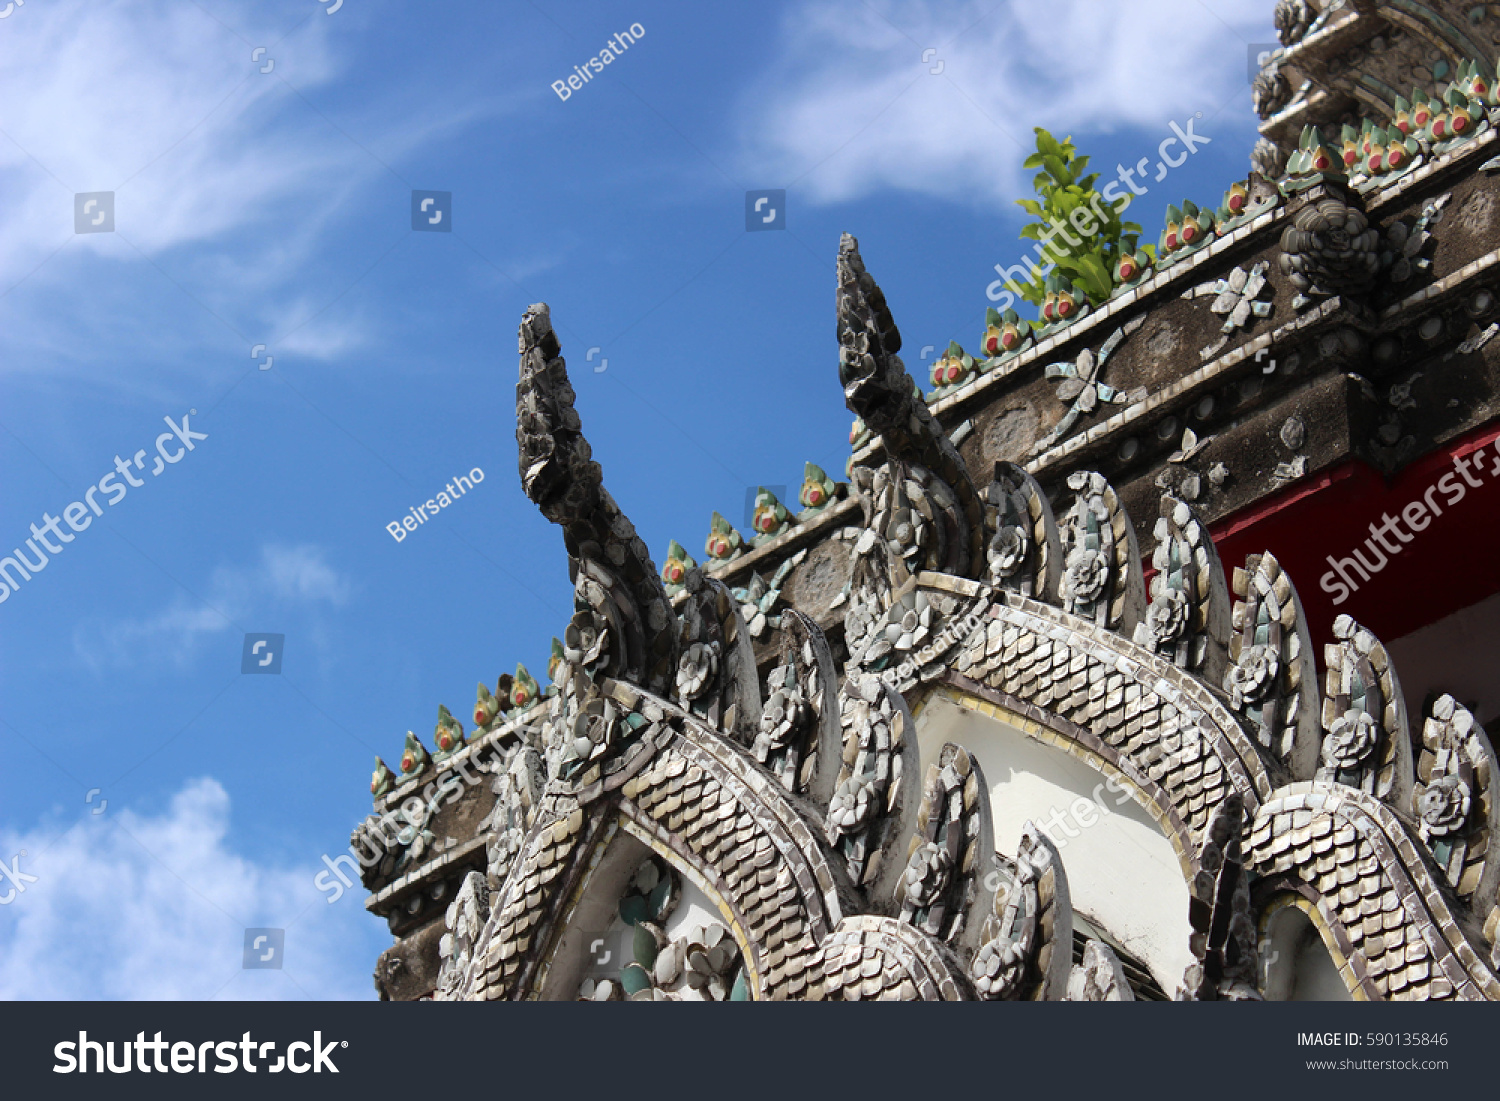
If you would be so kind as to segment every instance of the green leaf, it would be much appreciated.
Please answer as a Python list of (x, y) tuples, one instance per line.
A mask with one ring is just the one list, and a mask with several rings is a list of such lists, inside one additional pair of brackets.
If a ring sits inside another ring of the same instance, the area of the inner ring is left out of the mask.
[(1029, 213), (1038, 217), (1044, 217), (1044, 211), (1040, 202), (1032, 199), (1022, 199), (1015, 202)]

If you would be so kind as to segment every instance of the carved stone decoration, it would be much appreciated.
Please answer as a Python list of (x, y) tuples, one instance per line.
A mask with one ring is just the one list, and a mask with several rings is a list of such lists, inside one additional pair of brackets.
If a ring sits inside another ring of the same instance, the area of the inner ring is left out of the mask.
[(1324, 735), (1316, 780), (1346, 784), (1402, 809), (1409, 805), (1412, 783), (1412, 750), (1403, 695), (1387, 651), (1377, 638), (1345, 614), (1335, 620), (1333, 632), (1336, 642), (1325, 647), (1326, 678), (1322, 712)]
[(1067, 437), (1080, 418), (1094, 413), (1102, 405), (1124, 405), (1129, 402), (1143, 400), (1146, 391), (1140, 389), (1128, 392), (1104, 383), (1102, 378), (1107, 362), (1120, 345), (1144, 324), (1144, 318), (1138, 317), (1117, 328), (1102, 344), (1097, 355), (1089, 348), (1082, 349), (1074, 360), (1052, 363), (1045, 368), (1045, 377), (1052, 380), (1060, 380), (1055, 394), (1059, 400), (1070, 404), (1057, 424), (1038, 440), (1033, 447), (1032, 454), (1041, 454)]
[(891, 897), (903, 868), (899, 861), (885, 861), (886, 850), (910, 831), (915, 812), (917, 751), (914, 722), (903, 698), (875, 677), (865, 676), (847, 682), (841, 702), (842, 758), (837, 781), (826, 812), (827, 841), (844, 860), (848, 872), (855, 885), (869, 886), (874, 897)]
[(470, 973), (476, 947), (490, 912), (490, 889), (484, 877), (476, 872), (468, 872), (445, 914), (446, 933), (439, 940), (439, 957), (440, 961), (435, 1000), (455, 1000), (462, 996), (463, 983)]
[(1190, 947), (1196, 962), (1188, 968), (1184, 978), (1182, 1000), (1262, 1000), (1257, 987), (1259, 972), (1256, 928), (1250, 905), (1250, 891), (1242, 856), (1243, 800), (1232, 792), (1214, 809), (1198, 847), (1200, 869), (1190, 885), (1189, 919), (1191, 928)]
[(1252, 328), (1258, 320), (1269, 317), (1273, 311), (1274, 289), (1267, 277), (1268, 261), (1259, 261), (1247, 269), (1236, 266), (1226, 276), (1197, 285), (1182, 296), (1188, 300), (1212, 295), (1210, 312), (1225, 319), (1220, 327), (1221, 338), (1199, 350), (1200, 360), (1207, 361), (1218, 355), (1239, 330)]
[(1284, 108), (1292, 99), (1293, 89), (1276, 62), (1272, 62), (1258, 72), (1252, 82), (1252, 103), (1257, 114), (1262, 120), (1267, 119)]
[(1135, 999), (1120, 961), (1110, 947), (1099, 940), (1090, 938), (1086, 944), (1081, 962), (1073, 967), (1067, 984), (1066, 1001), (1131, 1001)]
[(1252, 170), (1268, 180), (1275, 180), (1281, 177), (1285, 171), (1287, 158), (1284, 150), (1266, 137), (1260, 137), (1252, 150), (1251, 159)]
[[(593, 460), (574, 406), (575, 397), (545, 303), (527, 309), (520, 325), (520, 380), (517, 387), (517, 437), (522, 488), (547, 519), (562, 527), (575, 585), (575, 610), (601, 613), (611, 607), (618, 615), (586, 620), (575, 638), (594, 673), (632, 681), (656, 692), (666, 692), (676, 671), (677, 624), (662, 582), (646, 548), (603, 485), (600, 467)], [(598, 652), (582, 627), (600, 628), (608, 624), (617, 631)], [(578, 579), (585, 574), (598, 589), (585, 589)]]
[(897, 592), (907, 586), (913, 574), (922, 570), (946, 571), (942, 563), (952, 561), (951, 522), (957, 510), (950, 489), (922, 469), (893, 462), (872, 471), (855, 467), (854, 482), (865, 511), (865, 525), (855, 544), (849, 603), (845, 617), (845, 640), (851, 656), (865, 662), (887, 651), (902, 635), (890, 632), (890, 616), (901, 616), (892, 606)]
[(1232, 614), (1233, 632), (1228, 651), (1229, 666), (1223, 682), (1233, 708), (1247, 724), (1258, 744), (1290, 769), (1294, 779), (1310, 779), (1316, 771), (1319, 741), (1317, 684), (1311, 639), (1294, 586), (1273, 555), (1266, 553), (1247, 557), (1245, 567), (1234, 571), (1233, 588), (1237, 597)]
[(1098, 472), (1080, 471), (1068, 476), (1067, 483), (1077, 496), (1064, 522), (1062, 535), (1065, 554), (1059, 593), (1065, 610), (1129, 638), (1145, 609), (1144, 587), (1134, 529), (1113, 487)]
[(1050, 503), (1038, 484), (1022, 467), (1010, 462), (996, 462), (994, 478), (988, 490), (986, 517), (987, 547), (987, 580), (996, 588), (1040, 600), (1055, 600), (1062, 558), (1059, 532)]
[(876, 501), (876, 482), (882, 492), (886, 491), (889, 481), (883, 468), (878, 472), (865, 467), (854, 467), (851, 472), (851, 483), (863, 509), (865, 526), (850, 531), (854, 543), (843, 625), (845, 644), (850, 653), (859, 653), (889, 606), (894, 588), (906, 580), (906, 569), (898, 563), (893, 563), (874, 527), (880, 509)]
[(1029, 820), (1024, 825), (1015, 865), (998, 857), (997, 881), (992, 908), (980, 932), (980, 945), (969, 968), (980, 1000), (1064, 1000), (1071, 968), (1072, 911), (1066, 876), (1056, 846)]
[(376, 815), (366, 816), (350, 833), (350, 849), (358, 859), (362, 884), (373, 893), (396, 876), (398, 863), (403, 867), (408, 863), (407, 850), (409, 842), (416, 838), (417, 832), (407, 822), (403, 811), (398, 809), (384, 816)]
[(916, 828), (908, 848), (907, 863), (897, 887), (895, 902), (901, 920), (954, 947), (976, 947), (981, 920), (991, 909), (993, 888), (984, 883), (991, 870), (994, 846), (987, 787), (977, 761), (963, 748), (945, 743), (936, 762), (928, 767)]
[(1229, 599), (1222, 568), (1210, 534), (1189, 505), (1166, 494), (1161, 501), (1161, 513), (1154, 530), (1157, 545), (1151, 561), (1156, 572), (1150, 587), (1151, 600), (1145, 619), (1135, 628), (1134, 641), (1184, 669), (1216, 682), (1223, 677), (1226, 664), (1226, 648), (1230, 630)]
[[(842, 235), (838, 260), (837, 322), (840, 377), (849, 409), (882, 439), (889, 462), (910, 468), (924, 491), (953, 502), (933, 518), (942, 538), (932, 545), (939, 558), (929, 557), (924, 567), (973, 578), (983, 562), (983, 503), (955, 446), (933, 416), (898, 355), (902, 340), (880, 289), (865, 268), (854, 237)], [(892, 476), (899, 483), (904, 477), (899, 472)]]
[(1444, 209), (1453, 194), (1449, 192), (1427, 201), (1413, 224), (1409, 226), (1402, 220), (1395, 220), (1386, 229), (1381, 260), (1386, 279), (1392, 284), (1403, 284), (1415, 274), (1430, 271), (1433, 261), (1424, 253), (1433, 239), (1433, 228), (1444, 219)]
[(490, 812), (480, 824), (481, 831), (488, 834), (486, 849), (488, 886), (492, 889), (499, 889), (534, 819), (546, 778), (542, 758), (534, 747), (522, 745), (513, 752), (492, 783), (496, 800)]
[(893, 563), (898, 563), (910, 574), (926, 568), (942, 568), (937, 564), (946, 558), (940, 504), (932, 500), (917, 477), (910, 476), (897, 465), (884, 482), (886, 490), (880, 497), (880, 506), (876, 514), (876, 536), (884, 541), (886, 550)]
[(808, 793), (818, 805), (827, 806), (836, 783), (842, 752), (839, 709), (836, 694), (838, 681), (833, 656), (821, 628), (807, 615), (790, 609), (783, 615), (780, 660), (767, 676), (767, 696), (751, 753), (791, 794)]
[(1316, 13), (1305, 0), (1278, 0), (1274, 14), (1274, 22), (1279, 40), (1283, 46), (1289, 47), (1298, 43), (1306, 35)]
[(1471, 713), (1448, 694), (1435, 700), (1424, 723), (1415, 772), (1412, 808), (1418, 820), (1418, 832), (1450, 885), (1463, 901), (1494, 899), (1500, 883), (1500, 854), (1493, 843), (1500, 825), (1500, 808), (1495, 797), (1496, 759), (1488, 738)]
[(791, 572), (807, 558), (808, 548), (803, 548), (782, 562), (768, 583), (759, 573), (753, 573), (749, 583), (744, 587), (730, 590), (738, 603), (751, 640), (759, 640), (781, 625), (781, 617), (777, 610), (782, 598), (782, 588)]
[(1280, 267), (1294, 287), (1304, 296), (1362, 296), (1373, 288), (1380, 265), (1380, 231), (1372, 228), (1362, 210), (1337, 198), (1325, 198), (1302, 209), (1282, 234)]
[(676, 699), (688, 710), (701, 717), (744, 746), (753, 741), (760, 724), (761, 704), (753, 647), (737, 601), (727, 586), (698, 569), (690, 570), (683, 586), (688, 595), (681, 608), (681, 635), (675, 685)]

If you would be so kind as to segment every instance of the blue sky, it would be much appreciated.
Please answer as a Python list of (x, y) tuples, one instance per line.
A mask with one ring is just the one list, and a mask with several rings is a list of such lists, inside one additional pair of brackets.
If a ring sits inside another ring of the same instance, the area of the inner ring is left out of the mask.
[[(660, 561), (673, 537), (699, 557), (713, 509), (739, 521), (748, 487), (798, 484), (805, 461), (842, 474), (850, 419), (837, 384), (832, 270), (840, 230), (854, 232), (901, 325), (915, 375), (923, 345), (978, 344), (994, 265), (1018, 261), (1032, 126), (1073, 135), (1098, 168), (1152, 158), (1175, 120), (1212, 140), (1131, 207), (1154, 242), (1166, 204), (1189, 198), (1210, 209), (1246, 170), (1255, 132), (1247, 75), (1248, 44), (1272, 41), (1270, 0), (1058, 0), (999, 3), (395, 3), (378, 0), (178, 0), (29, 0), (0, 21), (0, 555), (142, 448), (149, 457), (134, 486), (0, 605), (0, 860), (37, 879), (0, 909), (0, 997), (373, 998), (369, 971), (390, 937), (356, 890), (330, 905), (312, 878), (366, 812), (373, 755), (395, 761), (407, 728), (429, 741), (439, 702), (467, 715), (476, 685), (523, 661), (540, 677), (571, 602), (562, 541), (519, 491), (514, 436), (517, 322), (527, 304), (549, 302), (605, 481)], [(399, 544), (385, 526), (477, 466), (486, 479)], [(635, 23), (645, 36), (565, 101), (550, 88)], [(244, 927), (287, 928), (284, 971), (241, 969)], [(452, 192), (451, 233), (414, 233), (409, 212), (414, 188)], [(745, 191), (786, 188), (787, 229), (746, 233)], [(240, 674), (246, 632), (285, 634), (281, 676)], [(115, 233), (74, 233), (74, 194), (114, 191)], [(157, 437), (190, 411), (195, 448), (151, 477)]]

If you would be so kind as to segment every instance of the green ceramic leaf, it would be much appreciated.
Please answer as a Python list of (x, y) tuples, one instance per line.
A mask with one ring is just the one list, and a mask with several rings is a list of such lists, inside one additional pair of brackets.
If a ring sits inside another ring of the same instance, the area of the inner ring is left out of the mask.
[(647, 901), (645, 897), (635, 894), (629, 894), (621, 899), (618, 908), (621, 919), (628, 925), (635, 926), (637, 922), (648, 917), (649, 913)]
[(663, 877), (650, 894), (647, 908), (647, 912), (658, 921), (664, 920), (666, 916), (665, 909), (671, 896), (672, 884), (670, 875)]
[(653, 967), (658, 953), (655, 937), (643, 924), (637, 923), (634, 928), (633, 941), (633, 952), (635, 963), (648, 970)]
[(729, 1001), (751, 1001), (747, 973), (742, 966), (738, 971), (729, 997)]
[(621, 972), (621, 984), (627, 995), (632, 995), (651, 988), (651, 980), (648, 972), (637, 963), (632, 962), (624, 967)]

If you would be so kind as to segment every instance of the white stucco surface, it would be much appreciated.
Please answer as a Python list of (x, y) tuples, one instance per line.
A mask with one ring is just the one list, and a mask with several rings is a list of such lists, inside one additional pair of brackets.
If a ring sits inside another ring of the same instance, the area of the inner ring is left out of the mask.
[(1178, 859), (1166, 837), (1144, 809), (1120, 790), (1103, 787), (1106, 777), (1083, 762), (1008, 725), (938, 697), (925, 707), (917, 723), (923, 773), (947, 741), (962, 745), (976, 757), (989, 787), (997, 851), (1015, 857), (1023, 824), (1030, 818), (1050, 836), (1060, 851), (1074, 907), (1145, 965), (1166, 992), (1175, 994), (1192, 959), (1189, 949), (1189, 894)]

